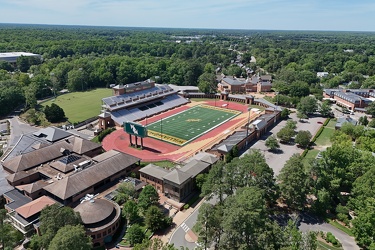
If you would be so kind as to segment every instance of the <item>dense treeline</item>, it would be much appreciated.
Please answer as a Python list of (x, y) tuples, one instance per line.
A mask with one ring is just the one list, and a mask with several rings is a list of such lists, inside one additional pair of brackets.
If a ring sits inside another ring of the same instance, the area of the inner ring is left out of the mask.
[[(209, 30), (126, 28), (106, 27), (19, 25), (0, 25), (0, 52), (23, 51), (42, 54), (42, 61), (23, 57), (18, 59), (17, 68), (5, 62), (0, 62), (0, 81), (12, 79), (17, 81), (27, 105), (33, 107), (36, 99), (42, 98), (64, 88), (74, 91), (84, 91), (92, 88), (107, 87), (111, 84), (128, 83), (153, 78), (159, 83), (171, 83), (179, 85), (195, 85), (206, 91), (213, 91), (215, 69), (220, 67), (225, 74), (247, 77), (243, 66), (250, 67), (256, 71), (272, 73), (276, 79), (274, 88), (281, 93), (279, 103), (296, 105), (300, 97), (311, 93), (319, 96), (321, 92), (320, 80), (316, 76), (317, 71), (327, 71), (333, 74), (322, 80), (325, 87), (334, 87), (345, 82), (355, 81), (351, 87), (375, 87), (375, 74), (374, 43), (374, 33), (315, 32), (250, 31), (240, 30)], [(250, 63), (251, 56), (255, 56), (256, 62)], [(1, 110), (0, 115), (4, 115), (9, 110)], [(25, 73), (29, 73), (31, 77), (26, 79)]]

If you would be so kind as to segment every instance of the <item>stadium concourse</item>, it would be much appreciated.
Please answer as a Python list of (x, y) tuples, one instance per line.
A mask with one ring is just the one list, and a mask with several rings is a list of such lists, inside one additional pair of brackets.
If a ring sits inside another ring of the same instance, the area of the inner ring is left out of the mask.
[[(144, 149), (142, 150), (130, 147), (129, 135), (124, 132), (122, 127), (117, 127), (118, 130), (105, 137), (102, 143), (103, 147), (106, 151), (114, 149), (136, 156), (147, 162), (168, 160), (175, 162), (180, 162), (185, 160), (192, 156), (199, 151), (204, 151), (212, 147), (230, 135), (237, 129), (244, 126), (248, 121), (249, 117), (248, 106), (243, 104), (217, 100), (218, 101), (211, 100), (213, 101), (192, 102), (187, 104), (160, 114), (143, 120), (138, 123), (145, 125), (151, 124), (167, 118), (198, 105), (206, 105), (220, 107), (224, 107), (229, 110), (240, 111), (241, 113), (233, 118), (207, 132), (201, 136), (193, 140), (189, 143), (181, 147), (179, 146), (150, 137), (144, 138)], [(255, 119), (260, 115), (256, 112), (250, 112), (250, 121)]]

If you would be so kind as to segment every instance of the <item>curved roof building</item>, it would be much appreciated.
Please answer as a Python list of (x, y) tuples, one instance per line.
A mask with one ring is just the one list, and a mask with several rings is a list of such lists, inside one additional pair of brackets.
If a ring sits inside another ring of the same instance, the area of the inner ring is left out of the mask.
[(111, 241), (114, 234), (117, 230), (120, 224), (121, 209), (120, 209), (119, 205), (111, 201), (104, 199), (93, 199), (86, 201), (84, 201), (76, 207), (75, 206), (74, 211), (79, 212), (88, 235), (92, 236), (93, 246), (96, 247), (101, 246)]

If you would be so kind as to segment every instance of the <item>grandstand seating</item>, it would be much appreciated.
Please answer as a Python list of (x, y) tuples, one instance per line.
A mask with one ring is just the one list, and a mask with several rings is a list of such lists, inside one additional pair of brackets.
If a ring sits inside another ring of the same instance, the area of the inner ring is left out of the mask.
[[(187, 103), (189, 102), (186, 99), (177, 95), (175, 91), (166, 85), (159, 85), (149, 89), (131, 93), (129, 93), (119, 96), (114, 96), (108, 97), (103, 99), (104, 105), (111, 114), (112, 119), (118, 124), (121, 124), (126, 121), (135, 121), (143, 119), (168, 110)], [(143, 105), (142, 103), (148, 103)]]
[(146, 102), (161, 98), (173, 94), (178, 93), (167, 85), (159, 85), (152, 88), (135, 92), (123, 94), (123, 95), (107, 97), (102, 99), (107, 110), (110, 111), (114, 111), (129, 107)]

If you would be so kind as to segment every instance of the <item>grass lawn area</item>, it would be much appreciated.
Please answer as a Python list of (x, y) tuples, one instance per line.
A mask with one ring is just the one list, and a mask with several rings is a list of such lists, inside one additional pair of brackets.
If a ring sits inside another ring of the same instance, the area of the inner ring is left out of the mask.
[(107, 88), (101, 88), (93, 90), (82, 92), (73, 92), (58, 96), (55, 101), (54, 99), (41, 103), (42, 106), (50, 105), (54, 103), (61, 107), (64, 111), (67, 118), (69, 122), (74, 123), (81, 122), (92, 117), (99, 115), (101, 110), (102, 98), (107, 97), (112, 95), (112, 90)]
[(211, 130), (230, 120), (242, 112), (201, 104), (203, 105), (198, 105), (166, 118), (155, 122), (148, 125), (148, 136), (157, 139), (161, 139), (164, 141), (181, 146), (197, 138)]
[(331, 128), (325, 127), (322, 132), (319, 136), (315, 142), (317, 146), (327, 146), (331, 145), (330, 137), (331, 137), (335, 130)]
[(319, 152), (319, 150), (313, 149), (309, 150), (308, 152), (303, 159), (303, 163), (306, 167), (311, 159), (315, 159)]
[(337, 120), (335, 119), (331, 119), (327, 125), (326, 124), (326, 128), (330, 128), (335, 129), (335, 127)]
[(354, 237), (354, 235), (351, 230), (350, 228), (346, 227), (334, 220), (329, 219), (329, 224), (330, 224), (340, 230), (344, 232), (350, 236)]

